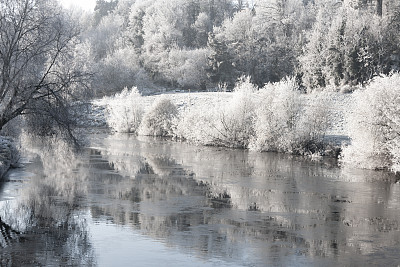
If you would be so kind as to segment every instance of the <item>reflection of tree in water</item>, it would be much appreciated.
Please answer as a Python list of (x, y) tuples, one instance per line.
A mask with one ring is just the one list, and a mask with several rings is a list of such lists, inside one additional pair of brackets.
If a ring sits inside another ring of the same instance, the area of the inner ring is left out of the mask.
[(13, 242), (13, 240), (18, 240), (19, 238), (20, 232), (19, 232), (15, 230), (9, 225), (7, 223), (3, 222), (1, 218), (0, 219), (0, 246), (1, 248), (5, 248), (10, 245), (11, 242)]
[[(119, 201), (119, 205), (99, 207), (97, 216), (106, 214), (118, 223), (131, 224), (148, 235), (166, 240), (170, 244), (197, 251), (204, 256), (214, 255), (240, 258), (245, 256), (243, 250), (244, 242), (259, 250), (257, 255), (267, 261), (280, 254), (297, 252), (310, 258), (341, 257), (373, 253), (383, 247), (398, 244), (399, 203), (395, 201), (393, 194), (394, 185), (389, 177), (382, 182), (382, 176), (390, 176), (383, 173), (362, 171), (351, 175), (355, 181), (348, 181), (347, 170), (280, 154), (258, 154), (245, 151), (215, 148), (193, 147), (186, 144), (162, 142), (145, 142), (131, 139), (126, 142), (134, 142), (137, 149), (127, 152), (141, 159), (139, 170), (130, 174), (128, 169), (118, 169), (123, 173), (129, 173), (130, 179), (117, 179), (111, 182), (114, 186), (107, 196)], [(105, 158), (109, 159), (118, 154), (127, 144), (112, 145), (114, 141), (110, 137)], [(371, 242), (371, 233), (381, 233), (385, 231), (388, 233), (383, 244)]]
[[(200, 257), (206, 258), (215, 256), (239, 259), (244, 258), (243, 240), (263, 243), (270, 240), (280, 239), (293, 244), (299, 243), (304, 245), (305, 241), (293, 234), (285, 232), (283, 228), (277, 229), (278, 223), (275, 218), (264, 218), (258, 214), (254, 214), (254, 221), (243, 211), (236, 214), (231, 212), (226, 206), (216, 204), (222, 202), (211, 191), (212, 185), (195, 180), (192, 173), (184, 169), (172, 159), (163, 155), (153, 155), (143, 152), (142, 156), (145, 161), (140, 164), (144, 167), (134, 175), (130, 175), (130, 179), (124, 179), (106, 172), (101, 177), (102, 183), (111, 186), (106, 188), (107, 197), (119, 202), (115, 205), (109, 205), (107, 200), (103, 205), (97, 205), (92, 208), (92, 216), (99, 219), (103, 216), (111, 217), (114, 223), (127, 224), (156, 239), (166, 240), (170, 245), (177, 245), (184, 249), (197, 251)], [(96, 198), (96, 203), (100, 202)]]
[(39, 266), (58, 265), (94, 265), (93, 254), (86, 223), (84, 219), (84, 211), (79, 211), (79, 199), (86, 194), (85, 181), (88, 175), (76, 167), (81, 163), (72, 152), (64, 147), (53, 150), (34, 150), (38, 155), (34, 162), (26, 166), (26, 171), (36, 173), (33, 177), (23, 185), (19, 192), (19, 197), (13, 200), (2, 203), (1, 217), (7, 226), (5, 231), (14, 235), (9, 238), (0, 254), (0, 266), (7, 266), (34, 265)]

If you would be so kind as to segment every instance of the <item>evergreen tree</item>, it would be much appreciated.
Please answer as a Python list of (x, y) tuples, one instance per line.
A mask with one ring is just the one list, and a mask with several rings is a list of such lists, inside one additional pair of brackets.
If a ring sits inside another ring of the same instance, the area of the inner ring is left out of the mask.
[(230, 87), (234, 85), (235, 70), (232, 62), (232, 58), (228, 51), (228, 48), (226, 44), (220, 41), (215, 37), (214, 33), (210, 33), (208, 41), (208, 46), (212, 52), (208, 58), (208, 67), (207, 71), (210, 81), (214, 84), (218, 84), (220, 83), (225, 84)]
[(93, 25), (95, 26), (99, 25), (100, 22), (102, 18), (110, 14), (116, 7), (118, 3), (118, 0), (116, 1), (110, 1), (110, 2), (103, 0), (97, 0), (96, 3), (94, 15)]

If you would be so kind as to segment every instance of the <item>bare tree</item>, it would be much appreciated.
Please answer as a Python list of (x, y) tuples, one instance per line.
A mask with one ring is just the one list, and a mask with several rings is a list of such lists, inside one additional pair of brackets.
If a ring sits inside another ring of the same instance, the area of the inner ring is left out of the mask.
[(70, 108), (77, 92), (76, 85), (84, 80), (85, 74), (75, 68), (71, 62), (70, 49), (77, 40), (79, 29), (72, 21), (55, 0), (0, 0), (0, 67), (1, 71), (0, 78), (0, 129), (9, 122), (20, 115), (39, 116), (65, 130), (72, 138)]

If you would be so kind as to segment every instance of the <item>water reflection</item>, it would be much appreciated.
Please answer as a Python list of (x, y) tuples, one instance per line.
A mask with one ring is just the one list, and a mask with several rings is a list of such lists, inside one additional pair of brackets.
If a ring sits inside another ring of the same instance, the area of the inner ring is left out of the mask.
[[(108, 206), (103, 214), (111, 215), (115, 222), (127, 223), (149, 235), (186, 250), (195, 250), (203, 258), (219, 257), (243, 262), (251, 253), (251, 262), (255, 264), (281, 264), (302, 259), (304, 264), (311, 262), (350, 264), (368, 259), (380, 263), (387, 256), (396, 256), (400, 236), (398, 230), (399, 212), (399, 185), (394, 183), (397, 178), (387, 173), (336, 168), (335, 162), (313, 162), (280, 154), (261, 154), (244, 151), (215, 148), (194, 147), (190, 145), (142, 138), (138, 140), (132, 137), (113, 136), (103, 140), (101, 153), (118, 172), (129, 178), (117, 186), (112, 182), (115, 191), (110, 196), (130, 200), (123, 212)], [(128, 162), (136, 157), (135, 164)]]
[(16, 266), (33, 265), (37, 266), (82, 265), (94, 265), (94, 259), (83, 211), (79, 209), (79, 201), (86, 193), (86, 184), (87, 176), (84, 169), (78, 169), (81, 160), (65, 146), (61, 143), (50, 149), (43, 149), (33, 146), (24, 154), (29, 154), (31, 163), (26, 164), (24, 168), (14, 171), (8, 178), (8, 182), (4, 182), (4, 187), (11, 187), (16, 183), (21, 184), (16, 190), (14, 198), (0, 202), (1, 230), (2, 235), (0, 239), (2, 249), (0, 253), (0, 266)]
[[(192, 255), (180, 261), (181, 265), (223, 265), (236, 266), (293, 265), (327, 265), (396, 264), (400, 249), (399, 213), (400, 207), (400, 185), (396, 183), (396, 177), (387, 173), (338, 168), (335, 161), (311, 162), (307, 160), (280, 154), (254, 153), (246, 151), (194, 146), (157, 139), (136, 137), (127, 135), (92, 135), (92, 146), (78, 157), (58, 150), (55, 155), (40, 154), (44, 160), (31, 163), (21, 172), (38, 174), (23, 182), (15, 200), (3, 201), (0, 228), (3, 234), (2, 266), (12, 262), (37, 262), (47, 264), (64, 258), (66, 265), (106, 265), (107, 261), (119, 266), (117, 252), (100, 237), (106, 235), (128, 251), (140, 250), (136, 241), (139, 235), (163, 244), (171, 256)], [(166, 254), (146, 256), (127, 253), (122, 257), (151, 265), (160, 264), (160, 258), (168, 258)], [(110, 226), (108, 231), (96, 231), (104, 225)], [(125, 227), (121, 231), (109, 230), (120, 227)], [(158, 251), (154, 246), (149, 248), (150, 252)], [(128, 230), (133, 236), (125, 239)], [(27, 258), (21, 249), (28, 249)]]

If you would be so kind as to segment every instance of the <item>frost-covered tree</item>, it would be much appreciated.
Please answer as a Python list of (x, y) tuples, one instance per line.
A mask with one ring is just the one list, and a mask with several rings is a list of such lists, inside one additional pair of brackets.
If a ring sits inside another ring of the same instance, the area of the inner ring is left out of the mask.
[(195, 28), (196, 36), (194, 42), (194, 46), (197, 47), (201, 48), (206, 46), (207, 45), (208, 35), (210, 31), (211, 33), (212, 27), (212, 23), (209, 16), (206, 12), (200, 12), (193, 26), (194, 30)]
[(95, 74), (95, 79), (92, 84), (95, 88), (97, 95), (108, 95), (117, 92), (126, 87), (130, 88), (136, 85), (136, 75), (140, 72), (141, 68), (140, 68), (136, 53), (132, 50), (128, 48), (122, 48), (115, 51), (99, 62), (92, 68)]
[(174, 49), (170, 51), (168, 59), (168, 68), (163, 69), (162, 73), (165, 77), (172, 84), (176, 84), (180, 87), (185, 88), (191, 88), (196, 89), (198, 88), (205, 89), (206, 84), (207, 80), (207, 58), (209, 54), (209, 49), (198, 49), (188, 50), (178, 49)]
[(125, 34), (125, 38), (128, 40), (128, 44), (134, 48), (137, 53), (141, 53), (141, 49), (144, 43), (144, 39), (143, 37), (144, 33), (143, 28), (143, 16), (144, 18), (146, 7), (147, 9), (148, 2), (142, 3), (143, 2), (138, 2), (131, 6), (131, 7), (129, 15), (129, 20), (127, 28), (124, 34)]
[(395, 63), (395, 56), (398, 45), (388, 41), (396, 35), (391, 33), (390, 29), (395, 30), (388, 22), (393, 16), (386, 18), (382, 18), (364, 11), (363, 9), (356, 9), (350, 4), (343, 3), (343, 4), (329, 7), (325, 6), (320, 8), (316, 21), (312, 29), (308, 35), (308, 42), (304, 47), (304, 52), (300, 58), (300, 68), (303, 78), (304, 85), (309, 88), (324, 87), (330, 85), (335, 86), (365, 84), (373, 77), (382, 73), (387, 73), (398, 68), (398, 63)]
[(113, 53), (117, 48), (121, 46), (121, 38), (123, 30), (123, 18), (118, 15), (111, 14), (103, 18), (97, 27), (93, 28), (88, 34), (88, 36), (92, 46), (92, 52), (95, 60), (98, 61), (104, 58), (108, 55)]
[(215, 84), (220, 84), (218, 83), (226, 84), (229, 86), (233, 86), (235, 81), (235, 76), (233, 63), (233, 59), (228, 50), (227, 46), (224, 42), (217, 39), (214, 34), (210, 34), (209, 38), (208, 45), (211, 51), (208, 57), (208, 65), (207, 74), (211, 82)]
[(214, 29), (214, 34), (216, 41), (225, 45), (235, 71), (231, 74), (234, 80), (241, 75), (250, 76), (253, 82), (262, 87), (267, 82), (276, 82), (289, 75), (293, 75), (295, 69), (297, 64), (297, 58), (301, 51), (301, 47), (303, 40), (302, 35), (305, 30), (311, 27), (312, 19), (308, 14), (311, 7), (306, 6), (302, 3), (298, 1), (282, 1), (259, 1), (250, 9), (244, 9), (236, 13), (232, 18), (226, 19), (220, 27)]
[[(77, 88), (81, 90), (85, 87), (74, 86), (83, 81), (85, 74), (81, 69), (76, 69), (74, 64), (70, 64), (73, 53), (70, 48), (76, 43), (79, 32), (79, 28), (61, 8), (57, 2), (49, 0), (38, 1), (34, 0), (0, 0), (1, 9), (0, 16), (0, 67), (1, 71), (0, 86), (0, 129), (10, 121), (21, 115), (28, 115), (37, 127), (31, 128), (41, 134), (52, 134), (55, 127), (61, 129), (73, 138), (72, 126), (73, 122), (72, 101), (81, 93)], [(46, 122), (46, 127), (39, 125), (39, 121)]]
[(114, 10), (118, 3), (118, 1), (110, 1), (100, 0), (96, 0), (96, 5), (94, 9), (93, 25), (96, 26), (100, 23), (103, 17), (105, 17), (110, 14)]

